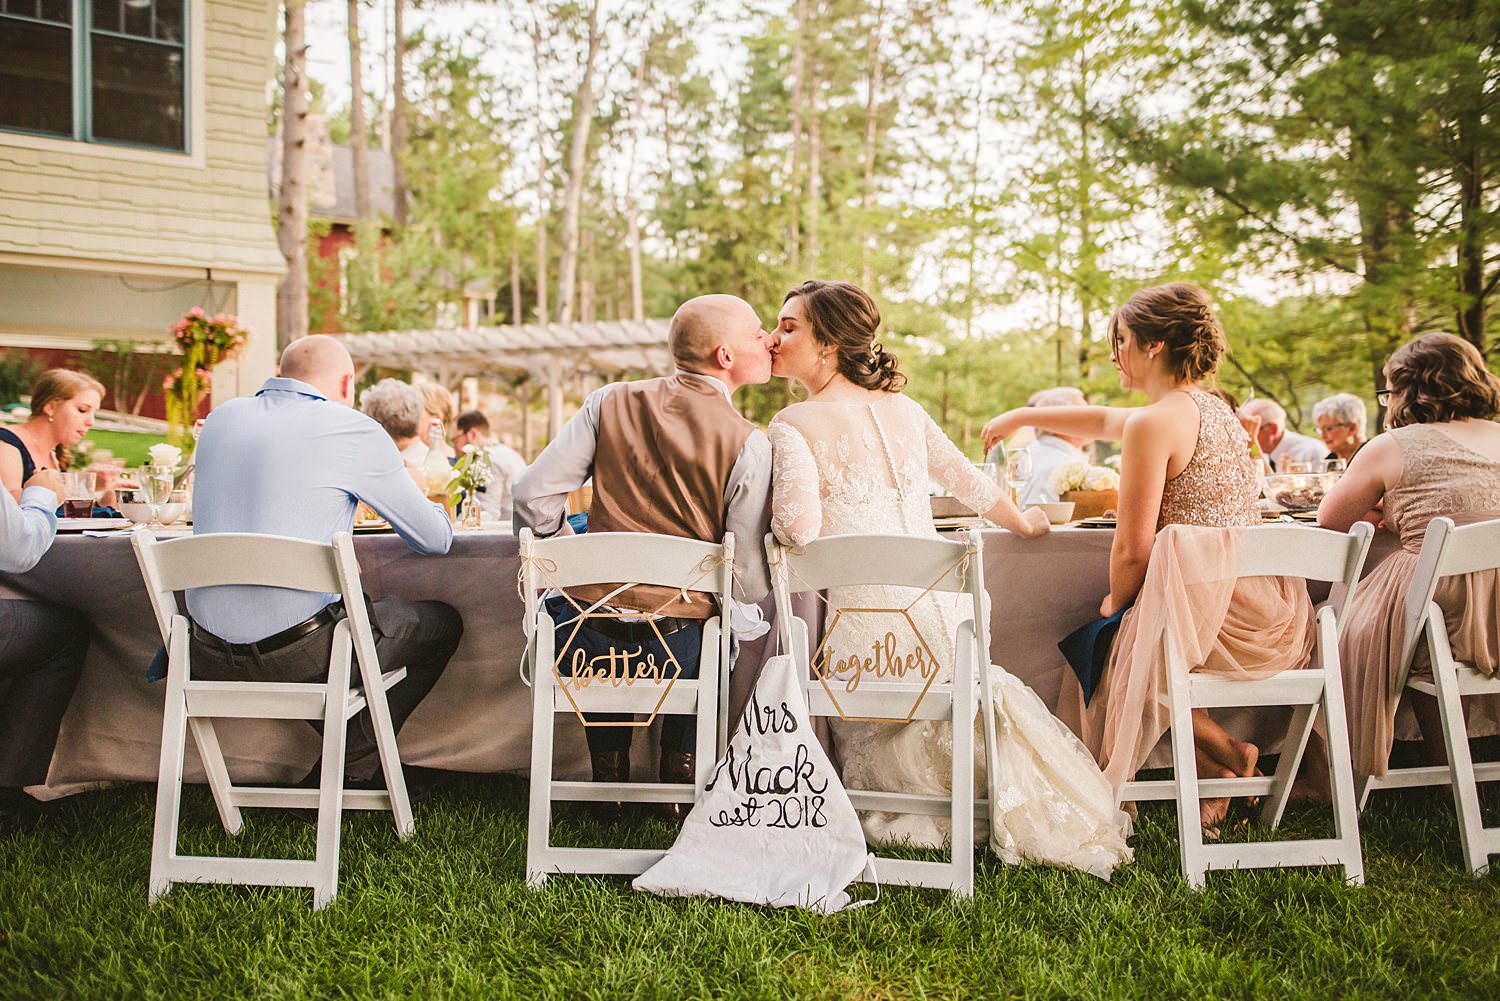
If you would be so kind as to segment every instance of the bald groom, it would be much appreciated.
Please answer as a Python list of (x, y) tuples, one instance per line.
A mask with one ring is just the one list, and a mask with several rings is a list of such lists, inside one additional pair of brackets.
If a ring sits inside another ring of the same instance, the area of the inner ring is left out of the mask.
[[(771, 368), (768, 339), (753, 307), (736, 296), (718, 294), (697, 297), (681, 305), (670, 323), (669, 346), (676, 372), (668, 377), (607, 385), (593, 393), (514, 486), (514, 524), (544, 538), (566, 532), (567, 495), (593, 477), (593, 495), (588, 528), (594, 532), (642, 532), (719, 542), (727, 530), (735, 535), (735, 597), (746, 604), (760, 601), (769, 588), (762, 543), (770, 520), (771, 448), (765, 433), (739, 414), (730, 398), (740, 386), (768, 382)], [(704, 595), (637, 588), (612, 597), (610, 607), (626, 619), (591, 618), (575, 631), (571, 625), (577, 613), (565, 597), (550, 598), (546, 607), (558, 625), (556, 649), (583, 649), (591, 658), (621, 647), (663, 660), (668, 652), (681, 664), (683, 677), (697, 678), (703, 621), (718, 613)], [(660, 781), (689, 784), (694, 774), (695, 719), (678, 715), (663, 717)], [(590, 727), (586, 731), (595, 781), (628, 782), (631, 726)], [(584, 606), (610, 593), (608, 585), (569, 591)], [(663, 611), (653, 630), (630, 613)], [(620, 804), (601, 804), (601, 819), (619, 819)], [(677, 804), (664, 804), (663, 813), (680, 820), (684, 810)], [(630, 718), (596, 713), (589, 721), (621, 721)]]

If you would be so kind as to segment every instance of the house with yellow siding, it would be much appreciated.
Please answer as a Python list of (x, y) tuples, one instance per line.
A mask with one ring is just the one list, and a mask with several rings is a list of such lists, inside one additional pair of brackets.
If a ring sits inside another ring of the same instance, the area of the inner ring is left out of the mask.
[(174, 321), (193, 306), (237, 315), (255, 334), (243, 356), (215, 372), (215, 399), (254, 391), (275, 365), (276, 287), (283, 271), (265, 186), (266, 117), (272, 84), (278, 5), (270, 0), (0, 0), (0, 348), (87, 349), (101, 340), (164, 344)]

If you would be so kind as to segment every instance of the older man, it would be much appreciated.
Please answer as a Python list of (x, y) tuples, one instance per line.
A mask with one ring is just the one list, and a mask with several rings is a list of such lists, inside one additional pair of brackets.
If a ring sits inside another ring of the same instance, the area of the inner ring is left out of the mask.
[[(1070, 463), (1089, 461), (1084, 450), (1094, 439), (1059, 434), (1042, 430), (1037, 433), (1036, 440), (1022, 451), (1031, 456), (1032, 478), (1021, 490), (1019, 499), (1021, 506), (1037, 503), (1058, 502), (1059, 496), (1050, 486), (1051, 475), (1060, 467)], [(1083, 392), (1075, 387), (1062, 386), (1038, 391), (1028, 399), (1027, 405), (1035, 407), (1085, 406), (1088, 402)]]
[[(769, 381), (771, 361), (762, 324), (750, 304), (732, 295), (707, 295), (685, 302), (673, 316), (668, 341), (677, 372), (664, 378), (608, 385), (594, 392), (514, 486), (515, 525), (545, 537), (565, 532), (567, 494), (594, 477), (589, 530), (656, 533), (717, 542), (727, 530), (735, 535), (736, 596), (744, 602), (757, 602), (769, 589), (762, 544), (770, 519), (771, 448), (767, 436), (737, 412), (730, 399), (737, 387)], [(611, 598), (612, 610), (626, 614), (663, 612), (654, 622), (594, 619), (574, 630), (577, 613), (565, 598), (550, 599), (547, 609), (558, 624), (559, 651), (569, 642), (598, 655), (622, 647), (665, 660), (668, 654), (679, 662), (683, 677), (697, 678), (703, 622), (717, 611), (702, 595), (638, 587)], [(590, 726), (587, 731), (595, 781), (628, 782), (631, 727)], [(663, 782), (690, 782), (694, 771), (695, 720), (676, 715), (663, 717), (660, 775)], [(573, 597), (586, 603), (605, 597), (613, 588), (578, 589)], [(604, 804), (600, 811), (606, 820), (620, 816), (619, 804)], [(590, 722), (622, 722), (630, 717), (590, 716)], [(682, 810), (672, 803), (665, 812), (680, 818)]]
[[(38, 816), (38, 803), (22, 790), (45, 782), (62, 720), (81, 672), (89, 642), (88, 623), (74, 611), (44, 602), (23, 600), (0, 600), (0, 832), (29, 823)], [(61, 475), (54, 469), (40, 469), (24, 484), (19, 503), (8, 491), (0, 490), (0, 572), (25, 573), (38, 562), (54, 541), (57, 525), (55, 511), (63, 492)]]
[[(446, 554), (452, 542), (452, 527), (443, 509), (427, 500), (407, 473), (392, 439), (375, 421), (351, 408), (355, 377), (349, 352), (334, 338), (316, 335), (294, 341), (281, 355), (279, 376), (268, 380), (254, 398), (233, 399), (215, 409), (206, 420), (197, 447), (193, 504), (196, 533), (251, 532), (329, 542), (337, 533), (350, 531), (360, 500), (384, 517), (411, 548), (423, 554)], [(188, 591), (187, 602), (193, 625), (191, 652), (194, 673), (202, 677), (311, 682), (326, 677), (335, 627), (345, 614), (339, 597), (261, 586), (225, 586)], [(462, 623), (455, 609), (439, 602), (384, 598), (369, 603), (382, 669), (408, 668), (407, 677), (389, 691), (388, 702), (397, 729), (435, 684), (462, 637)], [(378, 756), (366, 711), (350, 722), (345, 772), (351, 786), (379, 787)]]
[(1273, 400), (1266, 398), (1256, 398), (1247, 402), (1240, 408), (1239, 415), (1251, 421), (1260, 420), (1257, 441), (1263, 453), (1269, 460), (1273, 469), (1282, 472), (1290, 471), (1289, 467), (1294, 465), (1313, 470), (1320, 468), (1327, 450), (1318, 440), (1288, 430), (1286, 424), (1287, 419), (1285, 410)]

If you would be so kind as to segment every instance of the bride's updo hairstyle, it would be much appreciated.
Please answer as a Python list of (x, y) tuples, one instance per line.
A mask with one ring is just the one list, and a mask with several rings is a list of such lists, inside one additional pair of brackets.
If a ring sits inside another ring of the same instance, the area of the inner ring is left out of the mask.
[(1199, 382), (1214, 373), (1227, 350), (1227, 339), (1205, 291), (1191, 283), (1175, 282), (1138, 291), (1116, 310), (1109, 322), (1110, 343), (1118, 354), (1121, 344), (1120, 324), (1126, 325), (1142, 349), (1161, 343), (1171, 370), (1182, 381)]
[(867, 293), (850, 282), (809, 280), (788, 292), (783, 303), (799, 297), (816, 341), (835, 350), (837, 370), (852, 383), (866, 389), (891, 392), (899, 391), (908, 380), (899, 369), (896, 356), (874, 340), (882, 319), (877, 306)]

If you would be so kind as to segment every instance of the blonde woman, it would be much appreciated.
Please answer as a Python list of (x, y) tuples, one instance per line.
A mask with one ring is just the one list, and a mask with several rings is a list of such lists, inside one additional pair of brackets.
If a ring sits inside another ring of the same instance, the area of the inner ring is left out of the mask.
[(0, 428), (0, 483), (15, 499), (20, 500), (22, 486), (37, 469), (67, 469), (69, 450), (78, 445), (93, 426), (95, 413), (100, 408), (105, 390), (102, 384), (85, 374), (63, 369), (52, 369), (44, 373), (33, 386), (31, 400), (31, 418), (15, 429)]

